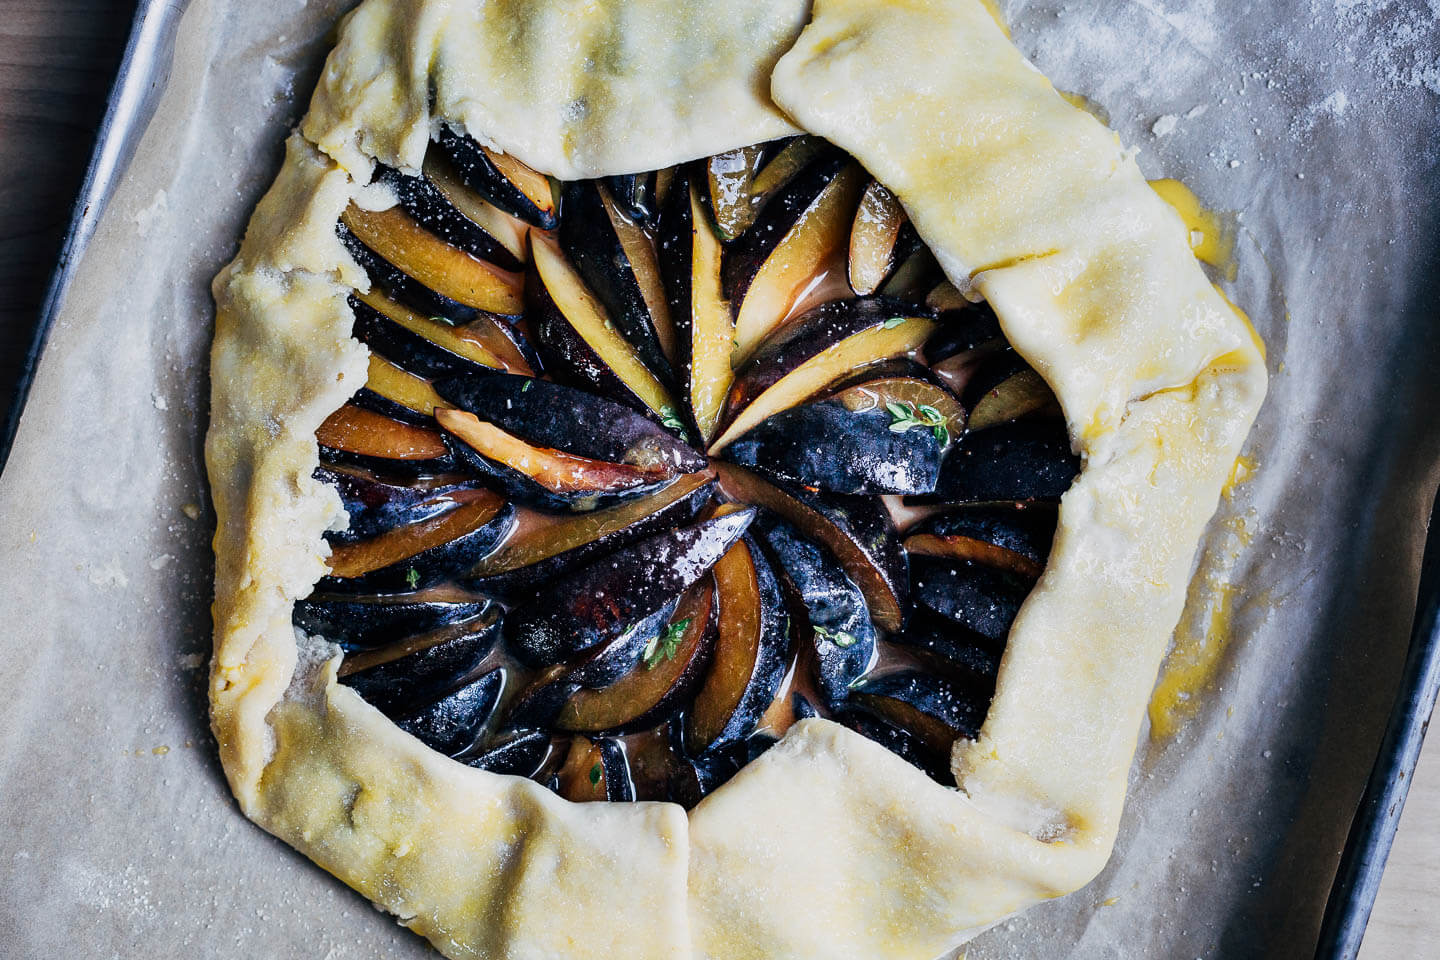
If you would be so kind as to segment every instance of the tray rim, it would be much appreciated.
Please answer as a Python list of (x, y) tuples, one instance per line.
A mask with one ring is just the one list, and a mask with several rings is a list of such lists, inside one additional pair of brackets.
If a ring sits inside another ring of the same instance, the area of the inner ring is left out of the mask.
[(138, 0), (130, 32), (99, 126), (87, 168), (27, 347), (0, 432), (0, 476), (4, 473), (48, 338), (83, 255), (110, 198), (124, 174), (168, 80), (178, 22), (188, 0)]
[(1437, 493), (1429, 517), (1410, 644), (1398, 689), (1375, 762), (1351, 823), (1322, 920), (1315, 956), (1316, 960), (1353, 960), (1358, 954), (1398, 827), (1440, 687), (1440, 534), (1434, 523), (1440, 516), (1440, 489)]
[[(1315, 960), (1355, 960), (1362, 942), (1440, 688), (1440, 533), (1433, 526), (1440, 513), (1440, 489), (1430, 514), (1410, 643), (1400, 683), (1367, 784), (1354, 814), (1318, 932)], [(5, 416), (0, 425), (0, 477), (8, 463), (26, 403), (50, 334), (81, 259), (119, 181), (123, 176), (168, 82), (176, 31), (189, 0), (139, 0), (86, 170)]]

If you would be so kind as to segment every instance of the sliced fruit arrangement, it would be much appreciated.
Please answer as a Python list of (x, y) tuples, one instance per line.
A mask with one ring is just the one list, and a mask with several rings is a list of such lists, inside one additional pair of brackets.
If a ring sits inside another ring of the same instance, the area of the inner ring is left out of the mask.
[(442, 124), (437, 134), (435, 145), (439, 153), (448, 161), (462, 183), (481, 197), (512, 216), (542, 229), (553, 229), (558, 222), (552, 187), (548, 178), (513, 157), (484, 146), (449, 124)]
[(1079, 469), (1058, 407), (1043, 378), (1008, 345), (996, 315), (945, 280), (894, 196), (830, 143), (808, 136), (760, 144), (664, 170), (562, 184), (444, 124), (419, 170), (377, 169), (374, 180), (395, 196), (389, 209), (348, 208), (335, 229), (371, 282), (348, 297), (356, 337), (372, 350), (366, 385), (319, 427), (316, 479), (333, 487), (345, 514), (326, 535), (329, 572), (293, 610), (296, 628), (339, 645), (339, 680), (428, 746), (484, 771), (532, 778), (571, 800), (702, 800), (804, 717), (829, 717), (880, 743), (942, 782), (951, 782), (949, 746), (981, 728), (1018, 609), (1045, 571), (1060, 498)]
[(856, 294), (866, 295), (876, 292), (900, 264), (904, 263), (921, 248), (920, 240), (898, 200), (885, 186), (872, 180), (861, 197), (849, 238), (848, 261), (848, 279)]
[(727, 401), (728, 427), (709, 447), (713, 454), (772, 415), (804, 401), (832, 383), (875, 364), (916, 351), (934, 331), (936, 323), (929, 311), (891, 297), (871, 297), (828, 301), (808, 311), (769, 337), (737, 371)]
[(736, 239), (722, 262), (722, 283), (726, 298), (734, 305), (736, 314), (736, 348), (740, 361), (748, 358), (772, 330), (782, 324), (812, 284), (824, 283), (829, 272), (843, 273), (843, 259), (856, 202), (864, 182), (863, 171), (851, 159), (835, 151), (824, 151), (765, 203), (755, 223)]
[(666, 281), (669, 315), (674, 327), (674, 358), (678, 385), (688, 405), (690, 421), (703, 440), (708, 441), (716, 431), (733, 378), (732, 362), (735, 342), (735, 319), (723, 292), (721, 273), (724, 253), (718, 231), (706, 214), (700, 178), (683, 172), (675, 177), (660, 216), (657, 242), (661, 271)]
[(564, 213), (558, 232), (561, 247), (583, 280), (594, 293), (609, 318), (635, 350), (639, 359), (665, 383), (673, 381), (668, 356), (673, 356), (675, 340), (655, 245), (638, 222), (624, 212), (605, 184), (594, 181), (579, 181), (566, 184), (562, 197)]

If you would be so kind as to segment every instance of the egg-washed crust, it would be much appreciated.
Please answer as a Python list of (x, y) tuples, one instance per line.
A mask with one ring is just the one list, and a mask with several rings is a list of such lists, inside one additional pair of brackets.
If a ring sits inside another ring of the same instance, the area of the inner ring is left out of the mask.
[[(702, 1), (367, 0), (347, 18), (300, 132), (290, 137), (281, 173), (255, 212), (238, 256), (219, 276), (207, 461), (218, 520), (211, 713), (225, 771), (245, 813), (456, 958), (934, 958), (1024, 906), (1080, 888), (1101, 869), (1113, 845), (1143, 710), (1181, 607), (1196, 545), (1266, 391), (1262, 348), (1246, 322), (1212, 287), (1189, 251), (1187, 229), (1147, 185), (1133, 159), (1098, 121), (1067, 104), (1012, 46), (978, 0), (737, 0), (719, 17)], [(314, 430), (365, 382), (367, 351), (351, 335), (346, 290), (368, 283), (336, 238), (333, 224), (353, 197), (365, 202), (373, 161), (417, 169), (438, 116), (537, 168), (568, 179), (646, 170), (805, 129), (838, 143), (895, 192), (954, 284), (988, 299), (1012, 343), (1057, 392), (1085, 466), (1062, 503), (1053, 556), (1010, 633), (994, 701), (979, 739), (955, 744), (956, 791), (938, 785), (881, 747), (827, 720), (806, 720), (688, 814), (671, 803), (571, 804), (530, 781), (475, 770), (427, 749), (334, 679), (339, 650), (296, 634), (291, 608), (326, 571), (323, 531), (341, 516), (337, 495), (310, 477), (319, 460)]]

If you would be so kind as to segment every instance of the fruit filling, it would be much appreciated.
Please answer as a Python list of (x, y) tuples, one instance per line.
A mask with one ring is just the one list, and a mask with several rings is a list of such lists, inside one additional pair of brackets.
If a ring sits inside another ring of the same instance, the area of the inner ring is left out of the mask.
[(430, 747), (476, 768), (536, 779), (570, 800), (699, 802), (803, 718), (824, 716), (874, 740), (943, 783), (951, 783), (950, 745), (982, 727), (1015, 615), (1045, 569), (1060, 498), (1079, 471), (1057, 402), (1041, 377), (1007, 343), (992, 311), (950, 286), (894, 195), (836, 147), (809, 135), (747, 147), (673, 168), (593, 181), (557, 182), (442, 125), (419, 174), (380, 167), (375, 178), (396, 200), (387, 210), (348, 209), (335, 229), (371, 282), (350, 296), (355, 333), (373, 352), (367, 385), (319, 428), (320, 480), (335, 488), (349, 520), (330, 534), (330, 572), (294, 610), (295, 626), (344, 649), (339, 680)]

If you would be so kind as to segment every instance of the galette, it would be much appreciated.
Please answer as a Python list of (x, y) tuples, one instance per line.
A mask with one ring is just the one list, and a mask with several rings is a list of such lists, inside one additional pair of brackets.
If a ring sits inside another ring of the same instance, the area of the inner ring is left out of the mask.
[(980, 0), (629, 0), (365, 0), (344, 20), (310, 105), (232, 263), (217, 277), (208, 466), (218, 520), (211, 714), (224, 768), (243, 812), (455, 958), (936, 958), (1025, 906), (1083, 887), (1110, 856), (1146, 702), (1182, 604), (1197, 545), (1266, 390), (1262, 344), (1194, 259), (1189, 231), (1103, 124), (1068, 102), (1022, 57)]

